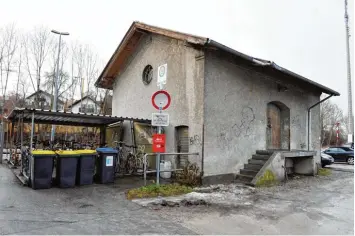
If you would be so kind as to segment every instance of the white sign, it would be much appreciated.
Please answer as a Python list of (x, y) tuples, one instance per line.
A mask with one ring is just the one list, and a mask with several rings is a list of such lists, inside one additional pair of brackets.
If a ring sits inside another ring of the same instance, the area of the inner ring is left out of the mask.
[(352, 143), (353, 141), (353, 135), (352, 134), (348, 134), (348, 143)]
[(167, 79), (167, 64), (165, 64), (158, 67), (158, 69), (157, 86), (160, 87), (164, 84), (165, 86)]
[(169, 114), (165, 113), (152, 113), (152, 126), (169, 126)]
[(113, 156), (107, 156), (106, 159), (106, 166), (113, 166)]

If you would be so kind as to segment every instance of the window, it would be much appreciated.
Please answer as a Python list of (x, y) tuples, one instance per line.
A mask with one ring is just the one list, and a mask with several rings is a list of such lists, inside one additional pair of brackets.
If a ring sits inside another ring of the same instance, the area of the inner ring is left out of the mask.
[(337, 152), (347, 152), (345, 150), (341, 148), (337, 148)]
[(341, 147), (340, 149), (344, 150), (345, 151), (353, 151), (351, 148), (347, 147)]
[(152, 82), (153, 76), (153, 67), (151, 65), (147, 65), (144, 69), (143, 71), (142, 78), (144, 84), (146, 85), (150, 84), (151, 80)]
[(325, 151), (327, 152), (337, 152), (337, 148), (330, 148)]

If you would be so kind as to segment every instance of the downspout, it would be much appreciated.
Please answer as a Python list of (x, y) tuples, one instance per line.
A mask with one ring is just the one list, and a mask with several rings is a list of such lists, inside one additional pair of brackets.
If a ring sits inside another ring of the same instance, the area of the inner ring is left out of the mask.
[(310, 107), (308, 109), (308, 132), (307, 130), (308, 136), (308, 151), (310, 151), (310, 110), (316, 106), (322, 103), (327, 100), (333, 96), (335, 95), (333, 94), (332, 94), (327, 97), (316, 103)]

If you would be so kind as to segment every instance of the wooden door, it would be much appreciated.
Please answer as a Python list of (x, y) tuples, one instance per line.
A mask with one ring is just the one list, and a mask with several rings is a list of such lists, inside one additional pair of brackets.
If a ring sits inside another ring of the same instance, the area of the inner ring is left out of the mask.
[[(188, 127), (186, 126), (180, 126), (176, 128), (177, 134), (177, 151), (180, 153), (188, 153), (189, 151), (189, 142)], [(186, 166), (188, 160), (188, 156), (186, 155), (180, 155), (178, 156), (178, 160), (177, 162), (178, 168), (182, 168)]]
[(279, 108), (276, 105), (272, 104), (268, 104), (267, 111), (268, 130), (267, 135), (268, 135), (267, 140), (268, 144), (267, 145), (268, 149), (281, 149), (281, 112)]

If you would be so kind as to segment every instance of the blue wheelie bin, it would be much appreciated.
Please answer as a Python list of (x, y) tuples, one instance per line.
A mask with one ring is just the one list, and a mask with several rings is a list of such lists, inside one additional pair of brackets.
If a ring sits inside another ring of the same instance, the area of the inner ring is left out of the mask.
[(97, 169), (96, 174), (96, 178), (98, 182), (103, 184), (108, 183), (113, 183), (115, 178), (115, 169), (118, 152), (116, 149), (110, 148), (97, 148), (96, 150), (98, 154)]

